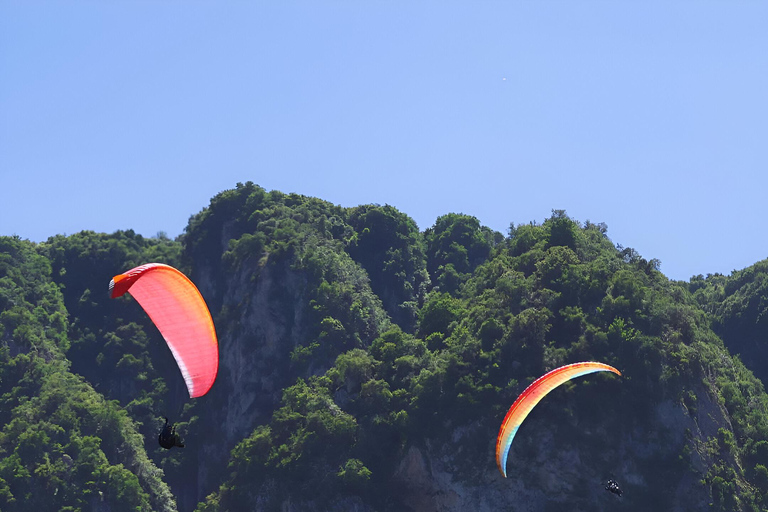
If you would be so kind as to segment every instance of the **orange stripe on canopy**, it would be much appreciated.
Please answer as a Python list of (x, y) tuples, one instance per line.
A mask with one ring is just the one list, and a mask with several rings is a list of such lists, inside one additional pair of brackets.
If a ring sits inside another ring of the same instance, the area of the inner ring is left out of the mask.
[(536, 380), (522, 392), (512, 405), (506, 415), (499, 432), (496, 445), (496, 461), (500, 472), (506, 477), (506, 464), (509, 451), (514, 437), (522, 423), (534, 407), (552, 390), (571, 379), (594, 372), (609, 371), (621, 376), (618, 370), (606, 364), (595, 362), (580, 362), (556, 368)]
[(196, 286), (182, 273), (173, 267), (158, 263), (149, 263), (135, 268), (114, 277), (110, 283), (111, 297), (115, 298), (129, 292), (143, 308), (163, 336), (177, 363), (184, 379), (191, 399), (207, 393), (215, 380), (218, 369), (218, 344), (214, 325), (206, 303)]

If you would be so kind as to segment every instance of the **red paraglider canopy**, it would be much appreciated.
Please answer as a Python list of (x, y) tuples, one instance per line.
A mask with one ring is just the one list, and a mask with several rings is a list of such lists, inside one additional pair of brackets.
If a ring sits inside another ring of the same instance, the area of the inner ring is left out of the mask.
[(218, 344), (215, 330), (211, 315), (203, 298), (196, 286), (181, 272), (170, 266), (158, 263), (150, 263), (132, 269), (113, 278), (109, 285), (112, 298), (117, 298), (128, 292), (138, 301), (163, 336), (177, 363), (184, 379), (191, 399), (207, 393), (215, 380), (218, 369)]

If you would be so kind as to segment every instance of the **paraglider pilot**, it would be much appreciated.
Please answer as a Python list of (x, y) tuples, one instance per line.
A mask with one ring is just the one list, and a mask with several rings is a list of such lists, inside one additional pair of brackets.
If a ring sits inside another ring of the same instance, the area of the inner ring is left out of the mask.
[(615, 494), (620, 497), (621, 497), (622, 493), (622, 491), (616, 481), (611, 479), (612, 480), (608, 480), (605, 490), (606, 490)]
[(171, 449), (173, 446), (183, 448), (185, 445), (181, 442), (179, 434), (176, 431), (175, 425), (169, 423), (167, 416), (165, 419), (165, 423), (159, 435), (159, 442), (160, 446), (166, 449)]

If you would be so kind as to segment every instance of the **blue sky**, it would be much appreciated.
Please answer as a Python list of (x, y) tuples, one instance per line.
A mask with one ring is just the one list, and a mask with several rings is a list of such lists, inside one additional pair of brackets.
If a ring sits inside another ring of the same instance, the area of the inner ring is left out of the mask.
[(181, 234), (190, 216), (204, 208), (214, 194), (249, 180), (266, 188), (315, 196), (347, 207), (367, 203), (391, 204), (413, 217), (423, 230), (447, 212), (465, 212), (505, 234), (510, 222), (543, 221), (553, 209), (565, 209), (575, 220), (607, 223), (611, 240), (662, 261), (661, 271), (673, 279), (743, 268), (768, 256), (765, 208), (768, 152), (768, 3), (755, 1), (587, 1), (461, 2), (323, 1), (301, 2), (96, 1), (40, 2), (6, 0), (0, 3), (0, 235), (16, 234), (34, 241), (87, 229), (106, 232), (131, 228), (144, 235)]

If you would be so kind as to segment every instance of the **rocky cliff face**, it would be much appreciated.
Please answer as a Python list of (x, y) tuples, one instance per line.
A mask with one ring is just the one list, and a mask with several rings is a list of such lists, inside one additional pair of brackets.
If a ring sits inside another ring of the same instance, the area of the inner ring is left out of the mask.
[[(693, 436), (697, 442), (728, 423), (727, 414), (714, 402), (705, 402), (696, 416), (691, 416), (682, 406), (671, 401), (664, 401), (656, 407), (653, 420), (646, 425), (627, 426), (628, 431), (617, 446), (606, 446), (602, 452), (593, 452), (575, 439), (555, 440), (554, 436), (561, 435), (534, 419), (516, 442), (523, 445), (521, 450), (514, 449), (510, 456), (508, 479), (504, 479), (492, 463), (493, 445), (487, 445), (488, 464), (470, 476), (459, 469), (462, 464), (461, 457), (452, 452), (452, 446), (427, 442), (421, 447), (409, 446), (392, 478), (400, 488), (403, 510), (426, 512), (444, 512), (513, 510), (517, 512), (556, 511), (614, 511), (618, 506), (630, 510), (668, 510), (677, 512), (698, 511), (709, 508), (710, 492), (700, 481), (713, 461), (709, 455), (695, 451), (691, 453), (690, 464), (683, 464), (679, 471), (670, 471), (658, 462), (670, 458), (670, 452), (681, 455)], [(605, 480), (618, 476), (625, 492), (621, 499), (603, 490)], [(477, 435), (476, 431), (457, 429), (454, 433), (455, 444), (460, 444), (463, 435)], [(659, 474), (666, 473), (671, 489), (658, 482)], [(607, 433), (597, 430), (593, 434), (600, 438)]]
[[(606, 447), (605, 453), (595, 453), (575, 441), (553, 439), (557, 434), (542, 421), (535, 420), (523, 433), (528, 438), (519, 440), (522, 447), (511, 455), (509, 478), (504, 479), (493, 464), (493, 444), (487, 443), (487, 464), (481, 467), (464, 468), (463, 453), (455, 453), (456, 446), (461, 446), (464, 437), (481, 435), (477, 425), (454, 429), (451, 444), (428, 440), (405, 449), (394, 473), (390, 476), (392, 499), (397, 504), (393, 509), (417, 512), (447, 512), (512, 510), (518, 512), (561, 511), (579, 512), (612, 511), (620, 507), (627, 510), (667, 510), (675, 512), (691, 512), (709, 509), (711, 498), (708, 486), (702, 484), (702, 479), (713, 462), (711, 454), (696, 450), (690, 451), (690, 458), (672, 470), (659, 463), (686, 452), (685, 447), (699, 444), (729, 423), (727, 412), (715, 401), (704, 401), (695, 415), (670, 399), (657, 405), (649, 423), (644, 425), (626, 425), (627, 431), (618, 446)], [(282, 502), (279, 510), (289, 512), (332, 510), (338, 512), (371, 512), (378, 509), (353, 496), (349, 496), (324, 507), (313, 502), (288, 500)], [(621, 474), (624, 496), (619, 498), (603, 490), (605, 480)], [(607, 434), (598, 428), (590, 434), (600, 438)], [(256, 510), (272, 510), (267, 506)], [(610, 467), (616, 474), (606, 472)]]
[(228, 391), (221, 404), (227, 442), (231, 444), (248, 435), (258, 421), (264, 421), (279, 402), (282, 389), (294, 381), (298, 374), (291, 366), (291, 351), (307, 341), (306, 310), (309, 306), (307, 292), (307, 276), (283, 266), (267, 266), (254, 275), (249, 268), (240, 269), (229, 282), (221, 307), (231, 313), (221, 332), (221, 345), (227, 348), (221, 352), (221, 378), (217, 384)]
[[(220, 366), (216, 384), (201, 402), (199, 414), (209, 426), (206, 430), (217, 434), (200, 439), (198, 458), (200, 464), (193, 499), (185, 500), (182, 510), (191, 509), (220, 483), (221, 474), (225, 470), (230, 450), (258, 426), (267, 422), (281, 401), (283, 389), (295, 383), (297, 379), (324, 373), (333, 363), (338, 353), (348, 347), (342, 335), (337, 333), (339, 339), (331, 340), (325, 335), (325, 342), (336, 341), (339, 348), (324, 351), (305, 361), (296, 358), (296, 350), (311, 345), (326, 334), (320, 328), (312, 292), (317, 286), (317, 277), (311, 270), (284, 258), (275, 260), (251, 258), (244, 262), (222, 282), (212, 278), (221, 271), (208, 265), (195, 266), (195, 277), (204, 296), (213, 296), (218, 308), (212, 310), (218, 330), (220, 353)], [(337, 259), (329, 259), (319, 274), (333, 274), (335, 279), (353, 289), (368, 282), (364, 271), (350, 262), (345, 254), (340, 254), (346, 266), (340, 269)], [(368, 344), (387, 325), (386, 316), (378, 301), (357, 297), (372, 317), (369, 334), (358, 342)]]

